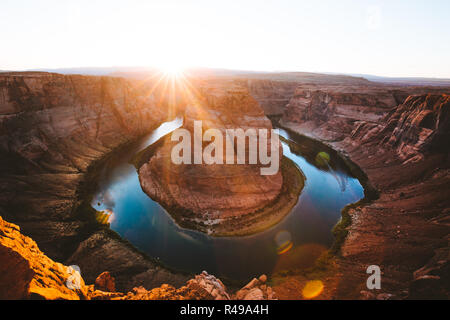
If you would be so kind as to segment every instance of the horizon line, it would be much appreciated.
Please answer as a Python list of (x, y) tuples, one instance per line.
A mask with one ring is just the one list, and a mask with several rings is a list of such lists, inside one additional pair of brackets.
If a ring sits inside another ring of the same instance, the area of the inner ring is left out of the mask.
[[(188, 66), (190, 67), (181, 68), (181, 70), (186, 70), (201, 69), (213, 71), (218, 70), (234, 72), (263, 73), (269, 74), (286, 73), (298, 73), (311, 74), (334, 75), (348, 76), (358, 78), (372, 77), (379, 78), (385, 78), (394, 80), (397, 79), (418, 79), (441, 80), (450, 81), (450, 76), (446, 77), (428, 76), (398, 76), (375, 74), (370, 73), (350, 72), (320, 71), (281, 70), (254, 70), (234, 68), (220, 67)], [(152, 71), (150, 69), (161, 70), (161, 68), (154, 66), (146, 66), (118, 65), (116, 66), (91, 66), (69, 67), (53, 67), (47, 68), (47, 67), (7, 69), (0, 69), (0, 73), (13, 72), (52, 72), (59, 73), (56, 71), (73, 70), (93, 69), (91, 70), (100, 69), (144, 69), (140, 71)]]

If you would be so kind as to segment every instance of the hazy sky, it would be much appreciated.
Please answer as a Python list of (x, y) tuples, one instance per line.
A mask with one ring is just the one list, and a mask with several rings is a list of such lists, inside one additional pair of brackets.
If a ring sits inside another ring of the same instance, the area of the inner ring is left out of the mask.
[(364, 73), (389, 76), (413, 76), (450, 77), (450, 0), (406, 0), (366, 1), (362, 0), (294, 1), (250, 1), (242, 0), (206, 1), (82, 0), (0, 0), (0, 24), (1, 36), (0, 69), (17, 69), (104, 66), (197, 66), (254, 70), (279, 70), (325, 72)]

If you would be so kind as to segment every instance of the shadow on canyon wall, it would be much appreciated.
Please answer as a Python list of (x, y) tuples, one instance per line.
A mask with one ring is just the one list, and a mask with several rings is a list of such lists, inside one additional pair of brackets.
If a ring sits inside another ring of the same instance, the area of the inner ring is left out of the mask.
[[(253, 75), (239, 78), (197, 80), (196, 86), (237, 85), (246, 88), (261, 105), (267, 116), (277, 116), (282, 126), (300, 134), (322, 141), (347, 156), (365, 172), (371, 183), (380, 193), (379, 199), (366, 204), (356, 205), (347, 210), (352, 223), (347, 226), (348, 233), (329, 280), (325, 281), (326, 297), (341, 298), (372, 297), (364, 292), (367, 265), (379, 264), (383, 271), (383, 292), (388, 292), (398, 298), (448, 297), (449, 287), (449, 162), (449, 88), (435, 87), (387, 86), (358, 79), (347, 82), (299, 82), (294, 78), (259, 79)], [(183, 96), (174, 98), (167, 94), (167, 87), (155, 85), (155, 79), (138, 80), (43, 73), (1, 73), (0, 78), (0, 213), (3, 218), (19, 225), (22, 233), (31, 237), (49, 257), (59, 261), (68, 261), (75, 252), (80, 262), (86, 266), (85, 280), (91, 284), (99, 274), (108, 269), (116, 278), (117, 287), (124, 292), (138, 286), (153, 288), (165, 283), (181, 286), (190, 276), (170, 271), (145, 256), (115, 234), (92, 221), (94, 216), (79, 187), (86, 187), (87, 177), (96, 175), (96, 164), (122, 146), (131, 142), (180, 112), (177, 107), (183, 104)], [(295, 275), (281, 281), (278, 288), (280, 298), (297, 298), (292, 294), (287, 294), (286, 286), (302, 280)]]

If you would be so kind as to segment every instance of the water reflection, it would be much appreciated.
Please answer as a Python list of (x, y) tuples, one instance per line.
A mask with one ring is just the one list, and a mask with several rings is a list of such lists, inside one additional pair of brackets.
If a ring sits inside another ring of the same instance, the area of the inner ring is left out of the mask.
[[(162, 137), (181, 126), (183, 122), (183, 118), (177, 118), (172, 121), (164, 123), (151, 133), (136, 143), (125, 149), (120, 155), (109, 160), (105, 165), (100, 176), (99, 185), (99, 190), (93, 199), (92, 206), (98, 210), (114, 212), (116, 209), (116, 202), (121, 201), (130, 196), (130, 191), (135, 188), (136, 179), (138, 178), (134, 166), (129, 163), (133, 156), (140, 151), (159, 140)], [(132, 197), (133, 200), (142, 201), (139, 197)]]
[(331, 173), (338, 183), (340, 187), (341, 191), (345, 191), (346, 185), (347, 183), (346, 176), (342, 175), (340, 175), (332, 168), (330, 164), (331, 160), (331, 156), (326, 152), (324, 151), (320, 151), (322, 152), (317, 153), (315, 160), (318, 167), (326, 167), (328, 168), (330, 173)]
[(280, 135), (284, 137), (283, 153), (301, 168), (307, 179), (297, 204), (286, 218), (273, 228), (256, 235), (244, 237), (216, 238), (197, 232), (179, 228), (163, 208), (144, 193), (140, 186), (136, 169), (129, 162), (135, 153), (155, 142), (166, 133), (181, 125), (182, 119), (165, 124), (143, 139), (106, 163), (99, 182), (99, 189), (93, 199), (92, 206), (98, 210), (110, 210), (112, 218), (110, 222), (110, 227), (150, 256), (159, 259), (167, 265), (176, 269), (191, 272), (200, 272), (204, 270), (221, 277), (247, 281), (254, 276), (263, 273), (269, 274), (279, 268), (288, 269), (301, 267), (312, 263), (319, 253), (331, 245), (333, 241), (331, 230), (340, 217), (340, 210), (346, 205), (363, 197), (363, 189), (358, 180), (351, 176), (343, 163), (339, 162), (333, 154), (329, 153), (328, 165), (322, 167), (316, 163), (316, 157), (322, 150), (320, 145), (308, 142), (296, 143), (285, 130), (280, 130)]
[(283, 254), (287, 252), (292, 248), (293, 244), (291, 240), (292, 238), (291, 234), (287, 231), (286, 230), (282, 230), (277, 233), (275, 237), (275, 241), (277, 245), (277, 252), (279, 255)]

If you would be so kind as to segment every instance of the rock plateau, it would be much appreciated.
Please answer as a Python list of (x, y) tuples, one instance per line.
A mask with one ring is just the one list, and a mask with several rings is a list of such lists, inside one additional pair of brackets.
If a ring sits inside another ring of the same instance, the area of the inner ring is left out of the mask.
[[(283, 185), (283, 167), (272, 175), (261, 175), (262, 164), (248, 164), (249, 152), (249, 142), (246, 143), (246, 164), (194, 164), (174, 164), (171, 160), (171, 151), (178, 142), (166, 139), (163, 145), (155, 153), (139, 170), (139, 177), (143, 190), (151, 197), (164, 205), (180, 225), (207, 232), (214, 235), (237, 234), (246, 234), (255, 232), (255, 220), (266, 220), (267, 227), (279, 221), (283, 216), (268, 212), (266, 208), (271, 207), (279, 200)], [(227, 138), (225, 130), (234, 129), (272, 129), (271, 123), (262, 110), (256, 100), (251, 97), (245, 88), (237, 86), (219, 86), (203, 85), (197, 89), (198, 95), (185, 107), (183, 128), (187, 129), (194, 138), (194, 121), (201, 120), (203, 124), (203, 132), (210, 128), (219, 129), (224, 138), (223, 153), (223, 163), (225, 159)], [(277, 143), (278, 158), (282, 158), (282, 150)], [(271, 142), (269, 138), (268, 143), (269, 153)], [(252, 224), (246, 219), (253, 219)], [(290, 201), (286, 205), (293, 205)]]

